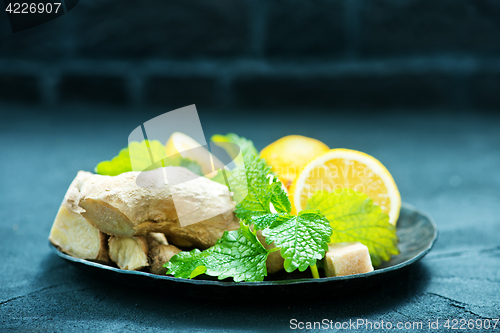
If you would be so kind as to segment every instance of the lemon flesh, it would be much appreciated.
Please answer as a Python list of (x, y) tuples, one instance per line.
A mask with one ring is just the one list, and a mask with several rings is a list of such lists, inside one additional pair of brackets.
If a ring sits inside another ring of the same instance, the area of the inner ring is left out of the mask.
[(290, 191), (293, 211), (298, 212), (305, 209), (308, 199), (317, 191), (321, 190), (340, 194), (343, 188), (349, 188), (365, 194), (388, 215), (390, 224), (396, 225), (401, 206), (401, 197), (393, 178), (387, 169), (375, 158), (367, 154), (358, 151), (346, 149), (332, 149), (309, 163), (300, 173), (292, 185)]

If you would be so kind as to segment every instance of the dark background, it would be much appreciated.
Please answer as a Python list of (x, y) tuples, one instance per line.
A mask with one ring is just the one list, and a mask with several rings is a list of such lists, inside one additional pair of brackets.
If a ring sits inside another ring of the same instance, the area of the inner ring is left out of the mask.
[(153, 0), (144, 3), (130, 0), (82, 1), (70, 12), (46, 24), (1, 39), (0, 56), (0, 100), (49, 106), (75, 104), (126, 106), (155, 106), (170, 109), (196, 103), (199, 108), (223, 108), (237, 110), (244, 108), (323, 108), (331, 112), (340, 108), (378, 110), (405, 108), (417, 109), (432, 108), (459, 110), (497, 110), (500, 104), (500, 2), (493, 0), (270, 0), (221, 0), (215, 1), (185, 0), (181, 1)]
[[(500, 114), (500, 2), (495, 0), (308, 0), (124, 1), (80, 1), (74, 9), (49, 23), (0, 38), (0, 271), (0, 331), (26, 332), (237, 331), (290, 332), (289, 321), (352, 320), (363, 318), (373, 321), (410, 322), (439, 320), (441, 329), (445, 319), (483, 320), (500, 317)], [(300, 134), (320, 139), (332, 148), (342, 147), (360, 150), (377, 157), (393, 175), (404, 200), (432, 215), (441, 231), (434, 249), (421, 261), (370, 290), (339, 296), (326, 291), (307, 300), (241, 299), (239, 303), (177, 297), (96, 278), (58, 258), (49, 250), (47, 236), (65, 191), (79, 169), (92, 171), (98, 162), (112, 157), (126, 145), (129, 133), (140, 124), (162, 113), (195, 103), (207, 138), (216, 133), (235, 132), (253, 140), (259, 150), (284, 135)]]

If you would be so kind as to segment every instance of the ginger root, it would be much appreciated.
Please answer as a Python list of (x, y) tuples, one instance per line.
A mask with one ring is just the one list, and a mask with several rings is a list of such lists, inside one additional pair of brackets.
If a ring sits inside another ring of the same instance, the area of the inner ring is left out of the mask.
[[(274, 251), (276, 252), (269, 253), (268, 258), (267, 256), (266, 267), (267, 271), (269, 274), (273, 274), (278, 272), (283, 269), (284, 269), (284, 259), (281, 255), (280, 251)], [(257, 237), (258, 239), (264, 247), (265, 249), (269, 250), (276, 247), (274, 243), (274, 242), (270, 244), (267, 244), (261, 230), (257, 230)]]
[[(185, 168), (179, 167), (165, 167), (149, 171), (141, 172), (129, 172), (116, 176), (93, 175), (83, 186), (79, 204), (85, 211), (81, 213), (90, 223), (104, 233), (120, 236), (129, 237), (135, 235), (145, 235), (152, 232), (161, 232), (185, 245), (190, 244), (203, 249), (214, 245), (216, 241), (220, 238), (225, 230), (237, 229), (233, 212), (234, 205), (227, 187), (195, 174)], [(166, 174), (169, 185), (165, 184), (165, 179), (159, 176)], [(137, 185), (139, 176), (139, 182), (141, 186)]]
[(59, 248), (64, 252), (78, 258), (92, 260), (104, 263), (109, 262), (107, 243), (107, 236), (89, 223), (81, 214), (83, 210), (78, 204), (81, 195), (80, 190), (83, 185), (93, 174), (89, 172), (79, 171), (77, 175), (69, 187), (53, 223), (49, 237), (50, 242)]
[[(226, 230), (234, 230), (239, 228), (239, 223), (233, 212), (234, 205), (227, 187), (195, 174), (183, 167), (167, 167), (144, 172), (130, 172), (115, 176), (104, 176), (80, 171), (68, 190), (54, 222), (49, 238), (51, 242), (65, 252), (77, 257), (106, 263), (111, 260), (117, 264), (119, 268), (129, 270), (138, 270), (149, 266), (150, 271), (156, 274), (165, 274), (166, 269), (162, 266), (181, 250), (167, 241), (167, 236), (172, 244), (183, 246), (196, 247), (203, 249), (213, 246)], [(163, 178), (158, 175), (167, 175), (168, 186)]]
[(125, 237), (117, 236), (111, 236), (109, 239), (109, 255), (112, 261), (116, 263), (120, 269), (129, 270), (139, 270), (149, 265), (148, 260), (148, 252), (149, 250), (146, 238), (142, 236)]
[(147, 244), (150, 249), (158, 245), (169, 245), (166, 236), (162, 233), (150, 233), (146, 235)]
[(152, 248), (149, 252), (149, 259), (150, 265), (149, 269), (151, 273), (155, 274), (159, 274), (163, 275), (166, 274), (167, 269), (163, 265), (169, 261), (175, 255), (183, 251), (172, 245), (165, 245), (161, 244)]

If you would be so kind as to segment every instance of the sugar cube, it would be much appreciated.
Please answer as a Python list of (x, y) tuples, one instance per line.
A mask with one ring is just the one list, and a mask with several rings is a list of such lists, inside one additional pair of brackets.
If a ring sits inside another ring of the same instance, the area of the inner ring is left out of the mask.
[(329, 244), (329, 249), (326, 254), (324, 262), (325, 272), (327, 276), (343, 276), (370, 272), (374, 270), (370, 258), (368, 248), (364, 245), (358, 242), (352, 243), (341, 243)]

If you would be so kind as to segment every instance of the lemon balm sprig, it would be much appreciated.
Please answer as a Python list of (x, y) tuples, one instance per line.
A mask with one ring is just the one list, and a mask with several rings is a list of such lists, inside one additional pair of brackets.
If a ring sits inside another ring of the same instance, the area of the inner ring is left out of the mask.
[(332, 193), (324, 191), (318, 191), (308, 200), (307, 209), (319, 209), (329, 221), (332, 228), (332, 234), (329, 243), (355, 242), (359, 242), (368, 247), (371, 259), (374, 266), (378, 266), (384, 261), (390, 260), (391, 256), (399, 254), (397, 246), (398, 240), (396, 233), (396, 227), (389, 222), (389, 216), (365, 194), (346, 188), (340, 193)]
[[(175, 256), (165, 265), (168, 269), (167, 274), (171, 274), (177, 277), (192, 278), (203, 273), (223, 279), (229, 277), (233, 277), (234, 281), (262, 281), (267, 274), (265, 263), (270, 252), (279, 251), (284, 259), (284, 267), (287, 272), (292, 272), (296, 270), (303, 271), (313, 265), (313, 277), (320, 277), (314, 264), (325, 256), (332, 231), (328, 221), (318, 210), (305, 210), (296, 215), (291, 214), (291, 205), (287, 195), (276, 176), (270, 177), (271, 169), (264, 161), (255, 154), (256, 150), (250, 147), (246, 139), (246, 148), (244, 152), (245, 168), (235, 170), (230, 174), (231, 179), (230, 184), (240, 184), (243, 179), (248, 186), (248, 195), (244, 200), (236, 205), (235, 213), (241, 221), (239, 231), (226, 231), (222, 237), (215, 246), (204, 251), (195, 250)], [(256, 239), (256, 230), (261, 230), (268, 244), (275, 243), (276, 248), (267, 251)], [(271, 212), (271, 203), (276, 212)], [(236, 137), (232, 133), (231, 140)], [(242, 253), (249, 254), (243, 257)]]
[[(321, 191), (314, 193), (306, 200), (307, 206), (297, 214), (292, 214), (292, 206), (287, 194), (265, 161), (258, 157), (251, 141), (233, 135), (217, 136), (219, 140), (237, 141), (246, 147), (242, 149), (245, 161), (245, 169), (235, 169), (230, 175), (233, 186), (243, 183), (248, 184), (248, 196), (236, 206), (235, 212), (240, 220), (240, 229), (233, 231), (226, 231), (216, 245), (202, 252), (196, 249), (190, 252), (183, 252), (173, 257), (166, 265), (168, 274), (183, 278), (192, 278), (204, 273), (222, 279), (231, 277), (236, 281), (262, 281), (267, 274), (266, 261), (270, 252), (279, 251), (284, 259), (284, 267), (287, 272), (304, 271), (309, 267), (314, 278), (320, 278), (316, 263), (324, 257), (330, 243), (359, 241), (368, 247), (373, 264), (377, 266), (383, 261), (398, 253), (396, 231), (393, 211), (399, 214), (398, 210), (389, 210), (389, 215), (365, 194), (346, 188), (340, 194)], [(275, 248), (268, 250), (257, 240), (257, 230), (261, 230), (266, 242), (271, 245), (274, 241)], [(332, 154), (327, 153), (325, 158), (338, 157), (340, 152), (345, 158), (345, 150), (332, 150)], [(367, 162), (374, 170), (377, 165), (373, 161), (362, 156), (361, 162)], [(391, 178), (385, 177), (383, 181), (390, 191)], [(397, 207), (400, 204), (398, 192), (396, 198), (390, 202)], [(295, 208), (300, 207), (302, 202), (300, 197), (296, 197)], [(347, 151), (348, 156), (360, 156), (358, 152)], [(302, 173), (310, 171), (308, 165)], [(313, 166), (323, 162), (319, 160)], [(271, 206), (276, 210), (271, 212)]]

